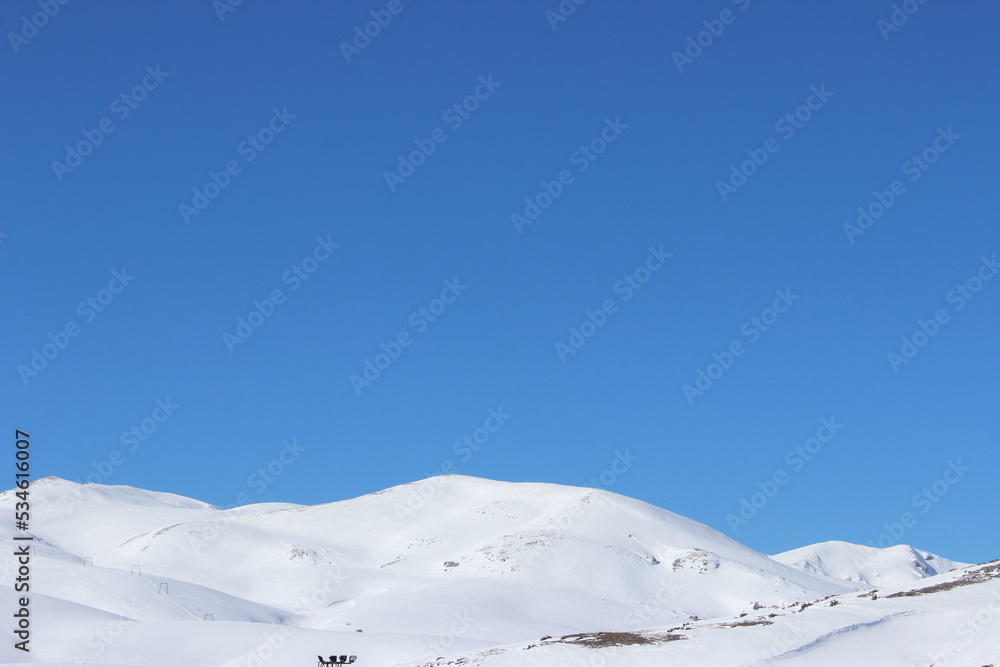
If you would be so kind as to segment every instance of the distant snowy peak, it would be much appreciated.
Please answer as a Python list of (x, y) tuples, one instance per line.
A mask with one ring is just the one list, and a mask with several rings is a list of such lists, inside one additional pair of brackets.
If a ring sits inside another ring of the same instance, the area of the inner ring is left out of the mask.
[[(53, 476), (48, 476), (31, 482), (32, 493), (42, 493), (46, 498), (59, 499), (63, 505), (70, 509), (77, 505), (127, 505), (182, 509), (219, 509), (214, 505), (172, 493), (153, 491), (122, 485), (109, 485), (89, 483), (83, 484)], [(0, 494), (0, 498), (5, 498), (16, 490), (12, 489)]]
[(772, 556), (774, 560), (814, 575), (871, 586), (882, 586), (902, 584), (964, 567), (969, 564), (953, 561), (903, 544), (885, 548), (878, 548), (838, 541), (829, 541), (792, 550)]

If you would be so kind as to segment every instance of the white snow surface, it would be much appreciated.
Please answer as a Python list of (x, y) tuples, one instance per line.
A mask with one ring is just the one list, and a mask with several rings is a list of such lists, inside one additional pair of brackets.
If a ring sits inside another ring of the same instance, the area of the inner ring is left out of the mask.
[(902, 584), (953, 570), (969, 564), (954, 561), (904, 545), (897, 545), (886, 548), (879, 548), (838, 541), (829, 541), (792, 550), (772, 556), (773, 559), (809, 573), (869, 586), (880, 586)]
[[(1000, 584), (994, 565), (969, 566), (902, 545), (883, 549), (830, 541), (767, 557), (706, 526), (660, 508), (604, 490), (535, 483), (508, 483), (450, 474), (314, 507), (272, 502), (226, 510), (192, 499), (123, 486), (82, 485), (50, 477), (31, 484), (31, 654), (16, 650), (10, 615), (0, 630), (0, 663), (65, 665), (314, 666), (317, 655), (358, 654), (357, 667), (420, 665), (658, 665), (985, 665), (1000, 659), (1000, 622), (989, 624), (1000, 611)], [(0, 595), (4, 610), (17, 608), (14, 522), (0, 522)], [(964, 585), (889, 599), (886, 595), (961, 579)], [(15, 492), (0, 493), (0, 512), (13, 518)]]

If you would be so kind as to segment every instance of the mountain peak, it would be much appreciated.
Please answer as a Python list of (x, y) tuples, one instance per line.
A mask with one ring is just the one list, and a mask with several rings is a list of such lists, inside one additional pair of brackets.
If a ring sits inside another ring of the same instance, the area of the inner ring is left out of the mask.
[(820, 576), (861, 585), (874, 586), (897, 585), (946, 572), (969, 564), (950, 560), (903, 544), (882, 548), (854, 544), (841, 541), (827, 541), (791, 550), (771, 557), (794, 568)]

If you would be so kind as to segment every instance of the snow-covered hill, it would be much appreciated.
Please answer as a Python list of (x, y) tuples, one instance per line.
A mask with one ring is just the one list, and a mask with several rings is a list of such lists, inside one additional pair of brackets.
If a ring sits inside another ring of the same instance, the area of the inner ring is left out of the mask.
[(1000, 561), (993, 561), (902, 585), (828, 597), (814, 602), (766, 607), (746, 614), (628, 632), (595, 631), (552, 637), (472, 652), (446, 660), (417, 663), (420, 667), (546, 667), (554, 665), (626, 665), (630, 667), (661, 667), (673, 665), (688, 667), (753, 667), (776, 664), (785, 667), (946, 667), (994, 667), (1000, 657)]
[(839, 541), (829, 541), (792, 550), (772, 556), (775, 560), (810, 573), (867, 586), (879, 586), (901, 584), (953, 570), (969, 564), (949, 560), (925, 551), (914, 549), (906, 545), (898, 545), (882, 549)]
[[(907, 585), (962, 564), (900, 546), (885, 550), (830, 542), (767, 557), (708, 527), (662, 509), (603, 490), (543, 484), (516, 484), (452, 475), (399, 486), (351, 500), (314, 506), (264, 504), (225, 510), (187, 498), (126, 487), (77, 484), (52, 477), (37, 481), (31, 488), (35, 550), (32, 555), (33, 659), (55, 664), (180, 665), (314, 665), (316, 654), (358, 654), (358, 667), (419, 663), (467, 653), (483, 664), (579, 664), (554, 655), (560, 651), (605, 651), (573, 645), (572, 639), (531, 649), (543, 662), (528, 662), (522, 646), (543, 636), (568, 637), (580, 632), (631, 633), (646, 628), (689, 628), (685, 647), (725, 645), (754, 646), (782, 621), (739, 626), (735, 634), (709, 632), (716, 624), (774, 613), (776, 618), (817, 599), (840, 600), (868, 609), (855, 592), (871, 585)], [(6, 608), (14, 608), (12, 532), (8, 522), (0, 524), (0, 595)], [(7, 625), (0, 661), (19, 660)], [(14, 496), (0, 493), (0, 512), (12, 513)], [(628, 650), (659, 652), (656, 643), (635, 645)], [(738, 664), (724, 661), (677, 664)]]

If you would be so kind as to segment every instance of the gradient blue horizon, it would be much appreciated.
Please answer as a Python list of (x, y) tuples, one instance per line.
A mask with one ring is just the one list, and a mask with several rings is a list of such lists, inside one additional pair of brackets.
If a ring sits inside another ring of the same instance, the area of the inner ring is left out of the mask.
[[(172, 492), (228, 507), (241, 498), (314, 504), (353, 497), (444, 471), (504, 480), (603, 486), (705, 523), (760, 551), (774, 553), (825, 540), (905, 543), (958, 560), (978, 562), (999, 557), (996, 335), (1000, 281), (985, 280), (971, 299), (951, 290), (987, 273), (1000, 244), (995, 210), (998, 8), (973, 2), (922, 4), (885, 38), (878, 22), (892, 20), (894, 3), (586, 2), (551, 27), (560, 3), (266, 3), (247, 0), (221, 15), (214, 2), (65, 4), (28, 38), (10, 40), (41, 10), (38, 2), (16, 0), (1, 9), (4, 106), (2, 260), (6, 324), (4, 388), (6, 423), (33, 434), (33, 473)], [(115, 128), (70, 172), (52, 166), (107, 117)], [(894, 369), (886, 357), (941, 311), (947, 316), (913, 358)], [(843, 228), (887, 191), (895, 179), (904, 187), (867, 230), (851, 239)], [(36, 376), (18, 371), (72, 320), (80, 329)], [(371, 361), (403, 333), (409, 342), (369, 386), (351, 381)], [(277, 288), (284, 298), (245, 341), (226, 339)], [(384, 173), (429, 140), (435, 151), (391, 190)], [(572, 354), (556, 346), (611, 299), (600, 326)], [(723, 199), (716, 184), (753, 155), (767, 160)], [(342, 45), (374, 18), (392, 19), (347, 61)], [(545, 185), (557, 195), (530, 224), (512, 222)], [(659, 248), (669, 255), (636, 290), (626, 280)], [(225, 184), (197, 215), (179, 210), (212, 180)], [(704, 48), (678, 71), (676, 58), (702, 31), (721, 29)], [(684, 393), (701, 371), (718, 376), (702, 395)], [(261, 486), (259, 473), (285, 451), (281, 473)], [(813, 441), (824, 419), (843, 426), (824, 443)], [(811, 102), (798, 128), (775, 123)], [(601, 136), (606, 148), (592, 160), (579, 150)], [(938, 142), (933, 165), (906, 165)], [(133, 109), (119, 98), (147, 81)], [(478, 91), (472, 112), (447, 111)], [(891, 529), (909, 511), (915, 520), (896, 537)], [(267, 145), (247, 141), (265, 127), (274, 133)], [(318, 247), (321, 260), (294, 272)], [(99, 313), (87, 299), (112, 297)], [(113, 271), (134, 275), (123, 290)], [(717, 353), (730, 367), (710, 369)], [(724, 357), (735, 341), (742, 356)]]

